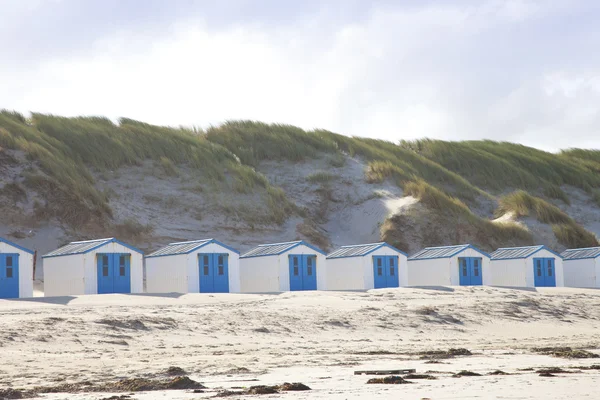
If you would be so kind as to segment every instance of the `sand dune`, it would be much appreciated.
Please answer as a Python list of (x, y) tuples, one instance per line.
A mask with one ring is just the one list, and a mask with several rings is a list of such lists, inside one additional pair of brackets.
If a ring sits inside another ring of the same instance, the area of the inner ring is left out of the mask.
[[(136, 393), (131, 398), (159, 398), (187, 399), (213, 396), (220, 390), (259, 384), (280, 384), (286, 381), (302, 382), (312, 387), (311, 391), (268, 395), (277, 398), (430, 398), (434, 399), (503, 398), (525, 399), (598, 398), (597, 389), (600, 385), (600, 370), (586, 370), (544, 379), (534, 371), (545, 366), (573, 367), (600, 364), (600, 359), (567, 359), (538, 354), (532, 348), (544, 346), (572, 346), (600, 354), (600, 291), (559, 288), (524, 290), (479, 287), (478, 288), (389, 289), (364, 292), (311, 292), (268, 295), (209, 295), (205, 294), (167, 295), (105, 295), (8, 301), (0, 301), (0, 387), (28, 388), (84, 381), (100, 383), (130, 377), (165, 378), (164, 371), (171, 366), (183, 368), (191, 378), (209, 387), (204, 394), (183, 391)], [(368, 376), (353, 376), (353, 370), (367, 368), (415, 368), (419, 374), (433, 369), (436, 380), (416, 380), (410, 385), (367, 385)], [(420, 352), (464, 347), (474, 354), (446, 359), (431, 365)], [(462, 370), (474, 371), (485, 376), (454, 378), (451, 374)], [(106, 394), (69, 394), (67, 398), (105, 398)], [(486, 376), (497, 368), (512, 374), (507, 376)], [(65, 398), (65, 394), (47, 394), (45, 399)]]

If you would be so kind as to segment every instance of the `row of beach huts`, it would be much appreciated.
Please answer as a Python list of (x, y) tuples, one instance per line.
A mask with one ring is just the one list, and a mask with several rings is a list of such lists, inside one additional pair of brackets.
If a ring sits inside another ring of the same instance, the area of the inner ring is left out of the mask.
[[(343, 246), (329, 254), (304, 241), (296, 241), (260, 245), (242, 255), (231, 247), (213, 239), (172, 243), (146, 256), (139, 250), (114, 238), (73, 242), (42, 256), (44, 273), (44, 296), (57, 296), (114, 293), (225, 293), (229, 292), (262, 293), (307, 290), (363, 290), (393, 287), (469, 286), (482, 285), (509, 287), (548, 287), (563, 286), (589, 288), (600, 288), (600, 247), (567, 250), (559, 254), (544, 246), (501, 248), (488, 254), (471, 245), (462, 245), (425, 248), (410, 256), (386, 243), (379, 243)], [(34, 252), (17, 244), (0, 238), (0, 298), (20, 298), (33, 296), (33, 272)]]

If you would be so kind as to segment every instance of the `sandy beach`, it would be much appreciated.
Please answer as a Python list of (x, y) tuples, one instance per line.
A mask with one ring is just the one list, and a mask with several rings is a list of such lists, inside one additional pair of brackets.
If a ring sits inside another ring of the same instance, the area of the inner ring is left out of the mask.
[[(487, 399), (597, 399), (600, 385), (600, 370), (590, 366), (600, 365), (600, 358), (565, 358), (539, 353), (535, 347), (569, 347), (600, 355), (600, 291), (565, 288), (526, 290), (480, 287), (387, 289), (364, 292), (310, 292), (271, 294), (104, 295), (0, 301), (0, 389), (27, 389), (73, 384), (97, 385), (128, 378), (173, 379), (165, 373), (169, 367), (179, 367), (191, 378), (207, 387), (201, 391), (181, 390), (111, 393), (42, 393), (41, 397), (49, 399), (103, 399), (115, 394), (128, 396), (132, 399), (193, 399), (213, 397), (226, 390), (237, 392), (254, 385), (277, 385), (287, 382), (300, 382), (311, 387), (310, 391), (269, 394), (260, 398), (318, 399), (391, 398), (423, 399)], [(415, 369), (417, 374), (427, 374), (436, 379), (408, 379), (413, 384), (391, 385), (365, 383), (374, 376), (354, 375), (354, 371), (366, 369)], [(549, 377), (540, 376), (539, 369), (557, 366), (564, 370)], [(453, 348), (467, 349), (472, 355), (447, 356), (441, 353)], [(482, 376), (453, 377), (463, 369)], [(488, 375), (498, 369), (510, 375)], [(246, 398), (240, 394), (234, 394), (233, 398)]]

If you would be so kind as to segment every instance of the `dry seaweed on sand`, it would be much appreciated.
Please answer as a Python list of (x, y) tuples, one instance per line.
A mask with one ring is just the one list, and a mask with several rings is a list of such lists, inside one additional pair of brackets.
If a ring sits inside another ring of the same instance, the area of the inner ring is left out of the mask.
[(8, 388), (6, 389), (0, 389), (0, 399), (27, 399), (37, 397), (37, 393), (30, 391), (18, 389)]
[(146, 391), (169, 390), (206, 389), (206, 387), (200, 383), (193, 380), (186, 376), (180, 376), (167, 380), (155, 380), (143, 378), (130, 378), (108, 383), (95, 385), (85, 382), (81, 383), (65, 384), (54, 386), (42, 386), (34, 388), (33, 392), (40, 393), (65, 393), (98, 392), (131, 392)]
[(367, 381), (367, 384), (407, 384), (414, 383), (403, 378), (399, 376), (386, 376), (388, 377), (380, 378), (372, 378)]
[(403, 377), (405, 379), (418, 379), (416, 380), (422, 379), (433, 380), (437, 379), (435, 376), (427, 374), (408, 374)]
[(166, 371), (165, 370), (166, 375), (173, 376), (182, 376), (187, 375), (187, 373), (183, 368), (176, 366), (171, 366), (169, 367), (168, 367)]
[(568, 371), (563, 369), (559, 367), (549, 367), (547, 368), (542, 368), (537, 370), (536, 372), (541, 374), (544, 373), (556, 374), (559, 373), (573, 373), (573, 371)]
[(505, 372), (501, 370), (496, 370), (487, 374), (488, 375), (496, 376), (505, 375), (512, 375), (509, 373)]
[(453, 375), (453, 377), (467, 377), (482, 376), (481, 374), (474, 372), (466, 370), (463, 370)]
[(447, 350), (436, 350), (424, 351), (417, 353), (421, 359), (433, 360), (446, 359), (453, 358), (459, 356), (471, 356), (472, 352), (467, 349), (463, 348), (451, 348)]
[(242, 391), (235, 391), (225, 390), (220, 392), (213, 397), (226, 397), (238, 395), (253, 395), (270, 394), (274, 394), (287, 391), (302, 391), (311, 390), (311, 388), (304, 384), (298, 382), (292, 383), (286, 382), (280, 385), (260, 385), (252, 386)]
[(600, 358), (600, 355), (590, 352), (586, 350), (578, 349), (573, 349), (570, 347), (537, 347), (532, 349), (534, 352), (545, 355), (550, 355), (556, 357), (573, 359), (592, 358)]

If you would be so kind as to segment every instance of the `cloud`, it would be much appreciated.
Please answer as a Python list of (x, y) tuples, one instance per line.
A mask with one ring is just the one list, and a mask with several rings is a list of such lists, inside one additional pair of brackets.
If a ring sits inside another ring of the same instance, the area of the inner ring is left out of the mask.
[[(38, 20), (47, 15), (52, 24), (77, 18), (77, 24), (60, 26), (48, 33), (49, 49), (36, 55), (22, 50), (13, 62), (0, 64), (0, 74), (12, 78), (0, 80), (0, 107), (68, 115), (106, 115), (112, 118), (125, 116), (159, 124), (208, 126), (230, 119), (248, 119), (295, 124), (305, 128), (323, 128), (350, 135), (375, 137), (393, 140), (429, 137), (452, 140), (485, 138), (515, 141), (551, 150), (576, 145), (600, 148), (597, 132), (600, 99), (597, 49), (600, 39), (595, 23), (599, 8), (584, 1), (566, 3), (557, 1), (492, 0), (476, 5), (468, 1), (442, 2), (371, 2), (333, 3), (309, 2), (301, 8), (266, 2), (194, 2), (176, 2), (177, 7), (165, 8), (164, 2), (152, 1), (141, 11), (128, 1), (109, 3), (118, 10), (116, 16), (96, 3), (87, 9), (64, 0), (53, 14), (45, 2), (12, 12), (14, 17), (33, 12)], [(24, 35), (19, 44), (44, 35), (37, 29), (31, 36), (14, 21), (12, 35)], [(79, 39), (70, 40), (90, 19), (90, 12), (98, 15)], [(15, 46), (5, 43), (0, 49), (4, 54)], [(31, 47), (40, 51), (42, 43)]]

